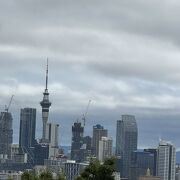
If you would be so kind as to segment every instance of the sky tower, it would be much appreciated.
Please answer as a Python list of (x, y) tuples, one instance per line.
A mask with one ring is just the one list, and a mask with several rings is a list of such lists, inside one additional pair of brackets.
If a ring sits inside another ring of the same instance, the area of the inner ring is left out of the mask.
[(46, 77), (46, 83), (45, 90), (43, 94), (43, 99), (40, 103), (40, 104), (42, 108), (42, 114), (43, 128), (42, 139), (42, 143), (45, 143), (49, 140), (46, 140), (46, 127), (48, 119), (49, 113), (49, 107), (51, 106), (51, 102), (49, 100), (48, 85), (48, 60), (47, 58), (47, 62)]

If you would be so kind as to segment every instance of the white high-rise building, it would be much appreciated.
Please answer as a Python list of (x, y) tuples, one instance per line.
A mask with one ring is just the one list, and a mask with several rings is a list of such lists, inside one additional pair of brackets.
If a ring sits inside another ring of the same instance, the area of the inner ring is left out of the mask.
[(175, 148), (171, 143), (163, 141), (160, 141), (157, 152), (158, 153), (157, 156), (157, 176), (159, 176), (161, 180), (175, 180), (175, 174), (176, 156), (176, 152)]
[(59, 125), (57, 124), (52, 123), (48, 123), (46, 126), (46, 134), (45, 138), (48, 140), (49, 144), (49, 158), (52, 157), (56, 157), (57, 153), (58, 155), (59, 144), (58, 146), (59, 136)]
[(100, 162), (101, 160), (101, 162), (105, 160), (107, 158), (111, 157), (112, 155), (112, 138), (105, 137), (101, 137), (101, 140), (99, 142), (99, 148), (98, 153), (99, 151), (98, 158)]

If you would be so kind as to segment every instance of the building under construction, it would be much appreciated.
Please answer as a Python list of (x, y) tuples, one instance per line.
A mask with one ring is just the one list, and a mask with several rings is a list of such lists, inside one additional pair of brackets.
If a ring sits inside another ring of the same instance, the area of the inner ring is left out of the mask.
[(11, 113), (7, 111), (3, 112), (1, 112), (0, 119), (0, 155), (5, 157), (10, 158), (11, 154), (11, 146), (13, 141), (13, 137), (12, 120), (13, 120), (12, 117)]

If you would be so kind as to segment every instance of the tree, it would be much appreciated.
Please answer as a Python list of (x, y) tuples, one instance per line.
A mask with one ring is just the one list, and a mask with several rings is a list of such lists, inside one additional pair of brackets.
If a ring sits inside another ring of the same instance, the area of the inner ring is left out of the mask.
[(39, 180), (35, 173), (36, 172), (30, 171), (25, 171), (21, 176), (21, 180)]
[(45, 171), (43, 172), (39, 175), (39, 179), (42, 180), (53, 180), (53, 176), (51, 172), (49, 171)]
[(103, 180), (101, 179), (106, 180), (114, 180), (114, 178), (113, 174), (115, 171), (115, 158), (109, 158), (111, 159), (106, 159), (102, 165), (98, 160), (91, 160), (89, 166), (87, 166), (84, 170), (80, 175), (80, 176), (77, 177), (76, 180)]
[(59, 173), (57, 176), (57, 180), (66, 180), (66, 179), (64, 175), (65, 174)]

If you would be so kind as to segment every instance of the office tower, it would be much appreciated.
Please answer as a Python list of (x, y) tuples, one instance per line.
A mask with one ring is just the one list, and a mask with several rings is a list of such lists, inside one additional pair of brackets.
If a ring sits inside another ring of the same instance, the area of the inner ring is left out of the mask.
[(13, 137), (12, 120), (13, 120), (12, 117), (11, 113), (10, 113), (6, 111), (5, 112), (1, 112), (0, 119), (0, 154), (7, 155), (9, 159), (11, 156), (11, 146), (13, 141)]
[(141, 176), (145, 176), (147, 173), (147, 171), (148, 169), (151, 174), (152, 175), (153, 175), (154, 167), (154, 155), (153, 153), (140, 150), (136, 151), (135, 151), (132, 153), (131, 162), (130, 179), (133, 180), (139, 180), (137, 179)]
[(90, 136), (86, 136), (84, 137), (83, 138), (83, 144), (87, 145), (86, 146), (86, 149), (89, 151), (93, 150), (92, 149), (92, 138)]
[(49, 113), (49, 109), (51, 105), (51, 102), (49, 100), (48, 83), (48, 62), (47, 60), (47, 64), (46, 77), (46, 83), (45, 90), (43, 94), (43, 99), (40, 103), (40, 104), (42, 108), (42, 115), (43, 127), (42, 142), (43, 143), (47, 143), (47, 140), (45, 136), (46, 136), (46, 127), (48, 119)]
[(108, 132), (106, 128), (105, 130), (104, 127), (99, 124), (95, 125), (97, 126), (93, 126), (93, 132), (92, 145), (93, 155), (97, 157), (98, 157), (99, 151), (99, 141), (100, 141), (102, 137), (106, 137), (108, 136)]
[(75, 122), (73, 126), (72, 127), (72, 137), (71, 152), (71, 159), (73, 160), (77, 160), (75, 161), (79, 162), (81, 161), (81, 157), (80, 150), (83, 144), (83, 138), (84, 128), (81, 124), (80, 122)]
[(89, 136), (85, 136), (84, 138), (83, 136), (83, 143), (79, 151), (79, 156), (80, 162), (84, 162), (88, 160), (91, 156), (91, 151), (92, 153), (91, 149), (92, 151), (91, 146), (91, 139), (93, 139)]
[(153, 154), (154, 160), (154, 168), (152, 172), (151, 170), (151, 175), (153, 175), (155, 177), (157, 174), (157, 149), (149, 148), (151, 149), (144, 149), (144, 152), (148, 152), (152, 154)]
[(99, 152), (98, 157), (99, 161), (103, 162), (106, 158), (110, 158), (112, 155), (112, 138), (105, 137), (101, 137), (101, 140), (99, 142), (99, 150), (98, 150)]
[(162, 180), (175, 180), (175, 174), (176, 156), (176, 152), (175, 148), (171, 143), (163, 141), (160, 141), (157, 152), (157, 177), (158, 175), (161, 179)]
[(137, 137), (138, 133), (136, 121), (135, 117), (131, 115), (122, 115), (122, 119), (117, 121), (116, 138), (116, 155), (122, 157), (122, 174), (121, 172), (122, 177), (127, 178), (128, 178), (130, 174), (131, 156), (132, 153), (137, 150)]
[(48, 140), (49, 144), (49, 157), (56, 157), (58, 155), (59, 145), (58, 146), (59, 138), (59, 126), (58, 124), (48, 123), (46, 127), (46, 139)]
[(36, 142), (35, 138), (36, 122), (36, 109), (32, 108), (22, 108), (20, 114), (20, 126), (19, 139), (19, 143), (20, 151), (22, 152), (29, 153), (30, 147), (33, 147)]
[(37, 165), (44, 165), (44, 160), (49, 158), (49, 145), (48, 143), (42, 144), (44, 143), (40, 144), (41, 143), (37, 144), (39, 143), (35, 144), (34, 149), (34, 164)]

